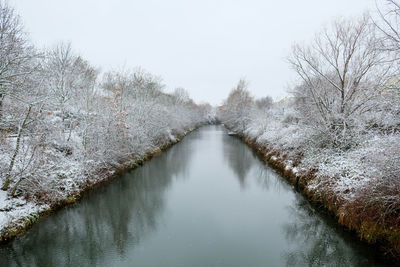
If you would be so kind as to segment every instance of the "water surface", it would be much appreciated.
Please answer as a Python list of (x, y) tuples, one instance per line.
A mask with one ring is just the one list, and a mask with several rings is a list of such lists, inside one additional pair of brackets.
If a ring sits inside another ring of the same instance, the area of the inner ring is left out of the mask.
[(316, 210), (298, 193), (277, 174), (260, 160), (248, 147), (235, 137), (229, 137), (221, 126), (206, 126), (185, 137), (183, 141), (157, 156), (143, 166), (132, 171), (108, 185), (93, 190), (78, 203), (61, 211), (37, 224), (24, 236), (0, 248), (0, 266), (183, 266), (380, 266), (384, 264), (378, 261), (376, 251), (358, 242), (354, 237), (337, 226), (333, 219)]

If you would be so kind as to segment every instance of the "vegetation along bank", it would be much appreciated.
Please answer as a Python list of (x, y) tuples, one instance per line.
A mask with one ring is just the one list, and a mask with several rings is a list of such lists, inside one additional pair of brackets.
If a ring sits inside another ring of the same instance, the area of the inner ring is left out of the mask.
[(0, 242), (8, 240), (22, 233), (42, 215), (75, 201), (86, 190), (97, 184), (107, 181), (121, 172), (136, 166), (164, 148), (176, 142), (187, 133), (199, 126), (213, 120), (213, 108), (207, 104), (197, 105), (188, 95), (186, 89), (178, 88), (171, 93), (166, 93), (164, 84), (161, 78), (139, 68), (102, 72), (74, 51), (70, 43), (59, 43), (46, 49), (38, 49), (32, 45), (24, 31), (19, 17), (5, 1), (0, 1), (0, 67), (0, 172), (1, 176), (0, 205)]
[(400, 85), (398, 63), (399, 39), (387, 37), (397, 34), (389, 31), (384, 32), (386, 22), (379, 24), (367, 14), (358, 19), (339, 19), (316, 35), (315, 39), (308, 44), (303, 45), (295, 44), (287, 60), (298, 75), (299, 81), (291, 90), (289, 97), (275, 103), (270, 96), (255, 100), (250, 94), (246, 80), (240, 80), (219, 109), (219, 119), (229, 129), (235, 132), (264, 155), (266, 161), (281, 170), (290, 181), (295, 184), (313, 200), (320, 203), (335, 214), (339, 223), (356, 232), (361, 239), (367, 242), (379, 244), (388, 258), (399, 260), (400, 250)]

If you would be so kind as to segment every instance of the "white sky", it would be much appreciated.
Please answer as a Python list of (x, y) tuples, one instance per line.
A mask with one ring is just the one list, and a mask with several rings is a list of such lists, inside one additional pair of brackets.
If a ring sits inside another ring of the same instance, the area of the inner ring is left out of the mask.
[(162, 77), (170, 92), (176, 87), (184, 87), (196, 102), (205, 101), (219, 105), (240, 78), (245, 77), (250, 81), (250, 91), (257, 97), (269, 95), (279, 99), (285, 96), (288, 86), (296, 79), (285, 60), (293, 43), (310, 40), (316, 32), (335, 18), (341, 16), (358, 16), (368, 9), (375, 10), (375, 0), (369, 0), (226, 0), (131, 0), (9, 0), (10, 4), (15, 7), (34, 43), (40, 47), (51, 46), (60, 41), (71, 41), (73, 48), (94, 65), (100, 67), (103, 71), (141, 66), (148, 71)]

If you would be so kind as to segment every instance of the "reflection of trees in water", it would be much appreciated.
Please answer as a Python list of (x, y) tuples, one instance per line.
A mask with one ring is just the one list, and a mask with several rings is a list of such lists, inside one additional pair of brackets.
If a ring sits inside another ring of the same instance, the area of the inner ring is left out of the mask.
[(7, 245), (0, 248), (0, 266), (76, 266), (101, 264), (106, 255), (118, 253), (121, 257), (125, 255), (127, 248), (131, 249), (143, 239), (148, 234), (156, 229), (164, 207), (164, 199), (166, 191), (173, 181), (174, 177), (179, 177), (184, 172), (190, 158), (190, 142), (185, 141), (173, 147), (168, 151), (154, 158), (150, 162), (108, 185), (97, 189), (75, 206), (62, 211), (35, 226), (27, 235)]
[(278, 192), (284, 188), (284, 190), (289, 190), (287, 189), (291, 186), (284, 180), (284, 178), (279, 176), (272, 168), (265, 164), (261, 162), (260, 162), (255, 171), (255, 176), (257, 184), (262, 188), (267, 191), (271, 189)]
[(297, 250), (291, 251), (285, 254), (286, 262), (287, 266), (378, 266), (374, 262), (374, 253), (372, 249), (365, 247), (356, 240), (353, 240), (348, 234), (343, 232), (331, 218), (324, 218), (316, 211), (309, 204), (302, 196), (297, 195), (296, 207), (289, 207), (290, 212), (293, 217), (288, 224), (283, 227), (287, 239), (291, 244), (295, 244)]
[(276, 177), (277, 174), (260, 159), (257, 158), (257, 154), (246, 146), (240, 139), (233, 137), (229, 137), (223, 136), (224, 154), (225, 158), (228, 162), (228, 164), (235, 174), (237, 178), (242, 189), (246, 188), (246, 180), (249, 173), (252, 168), (253, 168), (255, 177), (257, 184), (266, 190), (269, 190), (272, 185), (274, 190), (280, 190), (281, 186), (285, 184), (285, 181), (280, 177)]
[(246, 178), (254, 162), (254, 158), (255, 156), (251, 150), (245, 145), (244, 145), (240, 139), (233, 137), (227, 137), (223, 136), (224, 155), (226, 160), (228, 161), (228, 164), (235, 174), (237, 178), (242, 189), (246, 188)]

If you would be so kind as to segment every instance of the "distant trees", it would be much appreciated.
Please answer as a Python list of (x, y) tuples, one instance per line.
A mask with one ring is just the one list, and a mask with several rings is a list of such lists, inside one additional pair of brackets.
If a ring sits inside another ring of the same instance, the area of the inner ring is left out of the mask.
[(180, 104), (187, 103), (190, 101), (190, 100), (188, 92), (183, 88), (179, 87), (181, 88), (176, 88), (172, 94), (175, 99), (176, 103), (182, 103)]
[(204, 118), (206, 118), (206, 121), (211, 124), (217, 123), (217, 108), (212, 106), (208, 103), (203, 103), (198, 105), (199, 112), (203, 115), (200, 115)]
[(273, 98), (269, 96), (268, 96), (257, 99), (256, 99), (255, 103), (258, 108), (264, 111), (268, 110), (272, 107), (273, 103)]
[(248, 83), (245, 79), (241, 79), (230, 93), (223, 106), (222, 111), (220, 115), (224, 123), (230, 128), (236, 131), (241, 134), (243, 134), (251, 119), (252, 114), (255, 106), (253, 98), (248, 90)]

